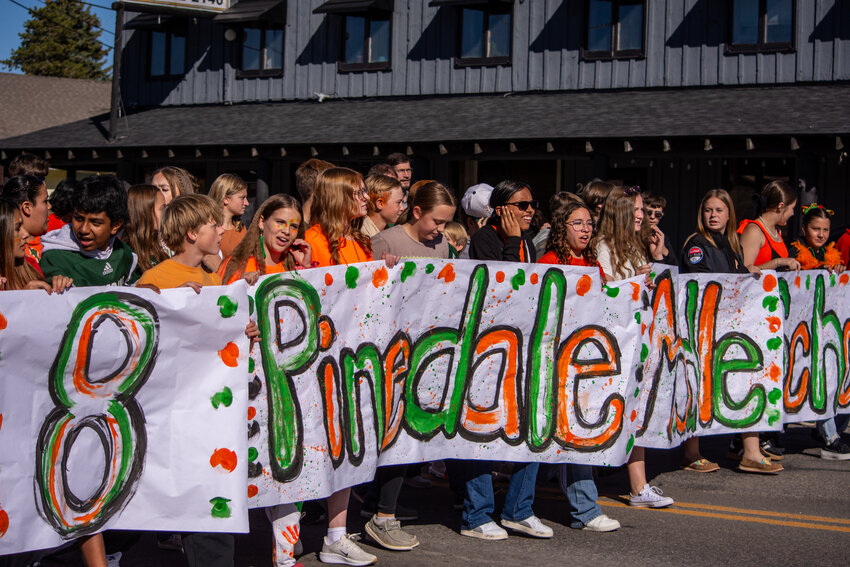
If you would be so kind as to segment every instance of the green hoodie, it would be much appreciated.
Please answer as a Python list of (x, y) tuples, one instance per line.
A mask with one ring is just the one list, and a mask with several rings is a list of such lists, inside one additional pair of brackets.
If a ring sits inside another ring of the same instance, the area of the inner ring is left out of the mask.
[(55, 275), (62, 275), (73, 279), (73, 287), (100, 286), (119, 286), (132, 285), (139, 277), (133, 273), (137, 263), (136, 256), (129, 246), (113, 236), (107, 249), (90, 252), (82, 251), (68, 224), (60, 229), (53, 231), (42, 236), (43, 250), (39, 265), (48, 281)]

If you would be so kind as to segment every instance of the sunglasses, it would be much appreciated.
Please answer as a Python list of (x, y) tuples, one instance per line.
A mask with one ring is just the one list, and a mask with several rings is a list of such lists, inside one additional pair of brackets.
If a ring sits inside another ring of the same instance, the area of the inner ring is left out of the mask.
[(506, 205), (511, 205), (517, 207), (521, 211), (526, 211), (530, 207), (535, 210), (538, 209), (540, 204), (538, 200), (533, 200), (529, 201), (521, 201), (509, 203), (506, 203)]
[(658, 218), (656, 219), (661, 219), (664, 215), (664, 211), (657, 211), (645, 210), (645, 214), (648, 218), (653, 219)]

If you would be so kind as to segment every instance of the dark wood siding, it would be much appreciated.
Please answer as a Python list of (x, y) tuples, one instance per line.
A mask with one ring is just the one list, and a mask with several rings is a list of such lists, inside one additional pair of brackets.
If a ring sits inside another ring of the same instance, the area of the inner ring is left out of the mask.
[(322, 0), (288, 0), (284, 42), (284, 72), (280, 78), (236, 78), (240, 43), (224, 41), (224, 27), (207, 18), (189, 18), (187, 73), (182, 79), (153, 80), (147, 77), (148, 31), (126, 30), (123, 86), (124, 104), (145, 106), (309, 99), (320, 93), (343, 98), (453, 94), (501, 93), (523, 91), (771, 84), (850, 80), (850, 4), (843, 0), (796, 0), (795, 51), (787, 53), (726, 54), (728, 3), (724, 0), (647, 0), (645, 58), (583, 61), (580, 51), (585, 24), (584, 0), (527, 0), (513, 4), (512, 66), (456, 67), (454, 59), (458, 15), (456, 7), (431, 8), (426, 0), (396, 0), (392, 21), (392, 70), (345, 73), (337, 72), (341, 33), (339, 17), (311, 12)]

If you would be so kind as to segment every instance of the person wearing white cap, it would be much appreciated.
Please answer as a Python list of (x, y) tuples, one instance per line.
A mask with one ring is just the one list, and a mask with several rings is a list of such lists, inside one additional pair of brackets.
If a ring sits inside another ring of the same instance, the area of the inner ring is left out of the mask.
[[(461, 205), (465, 215), (465, 222), (468, 235), (470, 239), (476, 231), (486, 224), (487, 219), (492, 215), (493, 210), (489, 203), (490, 197), (493, 187), (485, 183), (479, 183), (468, 188), (461, 199)], [(463, 259), (469, 259), (469, 247), (467, 246), (459, 256)]]

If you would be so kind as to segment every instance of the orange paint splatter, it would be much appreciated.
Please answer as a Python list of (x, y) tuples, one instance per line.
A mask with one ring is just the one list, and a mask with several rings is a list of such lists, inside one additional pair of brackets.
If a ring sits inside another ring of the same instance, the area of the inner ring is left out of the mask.
[(778, 317), (772, 316), (765, 319), (769, 325), (770, 331), (775, 333), (779, 331), (781, 327), (781, 321)]
[(532, 275), (531, 273), (530, 280), (531, 284), (536, 285), (538, 284), (539, 280), (538, 274), (534, 273)]
[(776, 288), (777, 282), (776, 277), (771, 274), (769, 274), (764, 277), (763, 283), (763, 287), (766, 292), (772, 292)]
[(0, 330), (2, 330), (6, 328), (7, 326), (7, 321), (5, 317), (0, 312)]
[(216, 449), (210, 458), (210, 466), (214, 468), (220, 466), (228, 472), (233, 472), (237, 465), (237, 456), (235, 452), (225, 448)]
[(641, 326), (641, 334), (644, 335), (646, 334), (647, 325), (644, 323), (642, 323)]
[(843, 286), (847, 285), (848, 282), (850, 282), (850, 275), (849, 277), (847, 273), (843, 274), (839, 277), (839, 284)]
[(258, 494), (258, 488), (257, 486), (252, 484), (253, 485), (248, 485), (247, 494), (248, 494), (248, 498), (252, 498)]
[(256, 409), (253, 407), (249, 407), (247, 413), (248, 421), (253, 420), (256, 415)]
[(637, 411), (635, 410), (633, 410), (631, 414), (631, 421), (633, 422), (636, 420), (637, 416)]
[(778, 382), (781, 375), (781, 369), (774, 363), (772, 363), (769, 369), (769, 373), (770, 377), (774, 382)]
[(447, 263), (443, 268), (438, 275), (438, 279), (443, 279), (447, 283), (452, 283), (455, 279), (455, 273), (454, 268), (452, 263)]
[(238, 367), (239, 348), (235, 343), (229, 342), (224, 348), (218, 351), (218, 353), (224, 364), (230, 367)]
[(504, 272), (500, 271), (499, 270), (496, 274), (496, 280), (498, 283), (502, 283), (504, 281), (505, 277), (505, 276)]
[(326, 272), (325, 277), (325, 282), (326, 286), (330, 286), (333, 284), (334, 280), (331, 274)]
[(638, 301), (640, 297), (640, 292), (641, 288), (639, 284), (632, 282), (631, 281), (631, 285), (633, 289), (632, 292), (632, 297), (633, 301)]
[(386, 284), (388, 280), (388, 274), (386, 268), (382, 266), (374, 271), (372, 279), (373, 286), (377, 288), (382, 286)]
[(333, 340), (333, 331), (328, 320), (322, 319), (319, 324), (320, 345), (322, 349), (326, 350), (330, 347)]
[(8, 514), (0, 507), (0, 539), (4, 536), (8, 529), (9, 525), (9, 521)]
[(585, 274), (580, 277), (577, 284), (576, 289), (578, 295), (583, 296), (590, 291), (592, 283), (591, 277)]
[(800, 276), (796, 276), (794, 283), (795, 287), (799, 289), (801, 286), (801, 280)]

